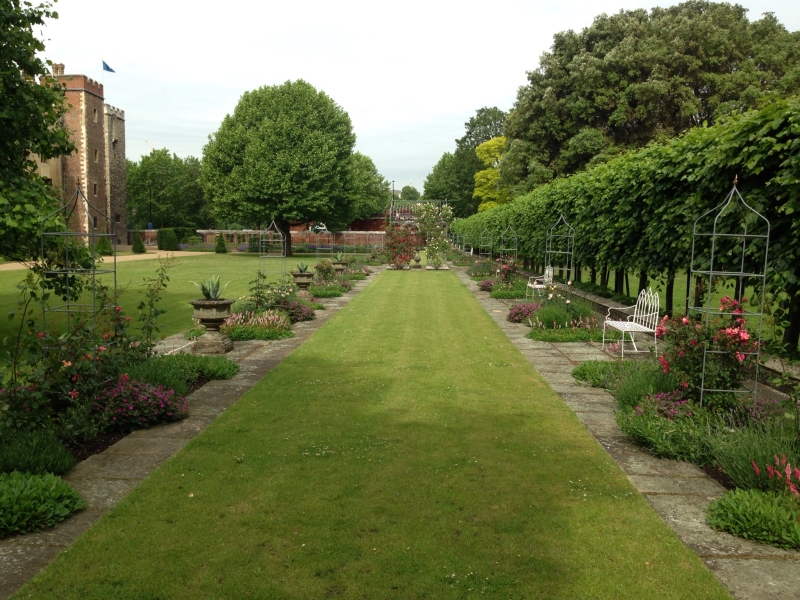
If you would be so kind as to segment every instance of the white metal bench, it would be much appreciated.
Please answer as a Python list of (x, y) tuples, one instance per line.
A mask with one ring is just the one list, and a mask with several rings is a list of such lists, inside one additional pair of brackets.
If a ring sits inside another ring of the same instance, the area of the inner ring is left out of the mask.
[(525, 299), (539, 295), (541, 291), (553, 285), (553, 267), (548, 265), (545, 269), (544, 275), (540, 277), (533, 276), (529, 277), (526, 289)]
[[(656, 328), (659, 316), (659, 296), (650, 289), (640, 291), (636, 304), (630, 307), (614, 308), (609, 309), (603, 328), (603, 349), (605, 344), (606, 328), (612, 328), (622, 333), (621, 351), (622, 359), (624, 357), (625, 334), (628, 334), (635, 352), (646, 352), (647, 350), (639, 351), (636, 345), (634, 334), (645, 334), (653, 336), (654, 346), (657, 354), (657, 347)], [(611, 310), (622, 311), (633, 310), (633, 314), (629, 315), (625, 321), (617, 321), (611, 320)]]

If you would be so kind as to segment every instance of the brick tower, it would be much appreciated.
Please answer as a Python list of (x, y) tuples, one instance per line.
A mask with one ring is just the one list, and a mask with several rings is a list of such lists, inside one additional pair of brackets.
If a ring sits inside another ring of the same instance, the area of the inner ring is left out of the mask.
[[(127, 243), (126, 234), (127, 227), (126, 180), (125, 120), (125, 112), (108, 104), (104, 104), (105, 120), (105, 150), (106, 194), (107, 202), (105, 211), (109, 218), (109, 227), (114, 226), (116, 233), (116, 245)], [(111, 234), (111, 228), (106, 232)]]

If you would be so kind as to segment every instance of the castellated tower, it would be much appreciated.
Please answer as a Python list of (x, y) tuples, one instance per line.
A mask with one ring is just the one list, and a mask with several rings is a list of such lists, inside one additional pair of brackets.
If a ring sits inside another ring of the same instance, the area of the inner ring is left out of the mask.
[[(126, 180), (125, 120), (124, 111), (105, 103), (104, 107), (105, 131), (105, 144), (106, 202), (105, 209), (109, 219), (109, 227), (115, 227), (117, 245), (127, 243), (126, 234), (127, 227)], [(110, 229), (107, 233), (111, 233)]]
[[(62, 177), (64, 198), (68, 201), (79, 187), (82, 190), (90, 205), (96, 209), (105, 212), (108, 206), (108, 186), (106, 172), (106, 137), (104, 133), (104, 104), (103, 85), (84, 75), (64, 75), (64, 64), (53, 64), (53, 74), (58, 82), (64, 86), (66, 99), (71, 106), (64, 121), (77, 150), (72, 154), (62, 158)], [(93, 211), (81, 210), (73, 210), (68, 223), (69, 229), (75, 232), (90, 232), (96, 227), (106, 229), (106, 220)], [(108, 215), (112, 221), (113, 215)]]

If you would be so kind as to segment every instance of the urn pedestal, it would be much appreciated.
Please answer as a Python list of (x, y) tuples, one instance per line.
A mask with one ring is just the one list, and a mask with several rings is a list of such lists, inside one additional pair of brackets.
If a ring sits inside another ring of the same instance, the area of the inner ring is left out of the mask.
[(206, 330), (205, 334), (199, 337), (194, 345), (193, 352), (197, 354), (223, 354), (229, 352), (233, 349), (233, 341), (218, 330), (230, 314), (230, 307), (236, 301), (227, 299), (213, 300), (198, 299), (189, 302), (194, 308), (194, 316)]
[(300, 290), (306, 290), (310, 286), (313, 281), (314, 274), (310, 272), (292, 272), (291, 274), (294, 280), (294, 282)]
[(333, 265), (335, 270), (337, 274), (342, 274), (345, 270), (347, 266), (348, 262), (333, 261)]

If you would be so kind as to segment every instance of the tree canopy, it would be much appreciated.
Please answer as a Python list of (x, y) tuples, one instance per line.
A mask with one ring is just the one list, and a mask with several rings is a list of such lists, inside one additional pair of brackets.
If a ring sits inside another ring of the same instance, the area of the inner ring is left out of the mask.
[(414, 187), (410, 185), (407, 185), (402, 188), (400, 196), (403, 201), (415, 202), (419, 200), (421, 196), (418, 190)]
[[(201, 166), (199, 160), (192, 156), (182, 159), (165, 148), (151, 151), (149, 155), (143, 156), (139, 162), (127, 161), (127, 201), (129, 209), (136, 208), (138, 224), (152, 222), (155, 227), (184, 227), (205, 228), (211, 226), (212, 220), (204, 199), (203, 189), (200, 185)], [(152, 217), (150, 211), (152, 193)]]
[(476, 155), (485, 168), (475, 174), (475, 184), (473, 196), (480, 201), (478, 212), (488, 210), (498, 205), (508, 203), (512, 198), (508, 191), (501, 183), (498, 167), (506, 148), (506, 137), (498, 136), (480, 144), (475, 150)]
[(579, 33), (570, 30), (555, 35), (551, 51), (542, 55), (539, 69), (528, 73), (529, 84), (519, 89), (517, 101), (505, 124), (509, 146), (500, 168), (503, 180), (521, 194), (557, 176), (576, 172), (590, 165), (605, 161), (625, 150), (645, 146), (649, 141), (668, 139), (705, 122), (712, 124), (721, 116), (757, 107), (767, 99), (800, 91), (800, 32), (789, 33), (770, 12), (752, 23), (746, 17), (747, 10), (738, 5), (694, 0), (666, 8), (641, 9), (597, 16), (592, 25)]
[(50, 3), (34, 5), (13, 0), (0, 0), (0, 133), (0, 212), (4, 216), (0, 223), (0, 255), (15, 260), (27, 259), (38, 252), (39, 222), (42, 216), (58, 206), (58, 197), (53, 188), (45, 183), (36, 173), (35, 154), (44, 160), (67, 154), (75, 150), (61, 121), (67, 109), (61, 87), (50, 75), (47, 63), (36, 55), (44, 50), (44, 43), (34, 36), (34, 27), (43, 25), (46, 18), (58, 18)]
[(201, 181), (214, 215), (219, 218), (266, 226), (274, 219), (287, 236), (289, 223), (325, 222), (330, 230), (343, 228), (353, 218), (355, 207), (352, 160), (355, 139), (349, 115), (328, 96), (303, 80), (267, 86), (243, 94), (233, 113), (225, 117), (219, 129), (204, 148)]
[(465, 124), (465, 135), (456, 140), (456, 147), (453, 153), (445, 152), (426, 179), (424, 185), (424, 196), (431, 199), (448, 200), (457, 216), (464, 217), (475, 213), (480, 201), (473, 196), (475, 187), (475, 175), (484, 168), (474, 151), (482, 143), (502, 134), (506, 113), (496, 107), (485, 107), (480, 109)]
[(353, 194), (355, 205), (353, 218), (358, 219), (366, 219), (381, 214), (389, 208), (391, 201), (391, 184), (378, 171), (372, 160), (359, 152), (355, 152), (351, 158), (353, 185), (354, 190)]

